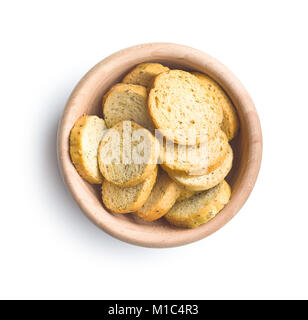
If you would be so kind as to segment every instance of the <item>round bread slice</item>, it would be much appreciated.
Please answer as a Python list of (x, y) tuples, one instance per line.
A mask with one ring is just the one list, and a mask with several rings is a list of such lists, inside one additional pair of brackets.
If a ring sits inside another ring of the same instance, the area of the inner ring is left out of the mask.
[(169, 177), (164, 171), (160, 171), (155, 185), (149, 197), (145, 203), (140, 209), (135, 212), (141, 218), (148, 221), (152, 221), (156, 220), (160, 218), (167, 213), (174, 204), (180, 193), (180, 189), (176, 183), (172, 180)]
[(231, 196), (231, 189), (227, 182), (223, 181), (212, 189), (198, 193), (187, 199), (176, 203), (171, 209), (164, 217), (172, 224), (179, 227), (191, 228), (195, 228), (207, 222), (220, 212), (228, 202)]
[(182, 185), (187, 189), (193, 191), (200, 191), (207, 190), (215, 186), (225, 179), (232, 167), (233, 155), (231, 146), (228, 146), (228, 151), (224, 161), (223, 162), (220, 167), (219, 167), (210, 173), (205, 175), (200, 176), (196, 176), (180, 174), (178, 172), (170, 170), (162, 165), (162, 167), (169, 175), (173, 180)]
[(147, 200), (155, 183), (157, 174), (157, 166), (156, 166), (149, 177), (141, 183), (133, 187), (121, 188), (113, 184), (106, 180), (105, 179), (102, 185), (102, 199), (105, 206), (110, 210), (117, 213), (128, 213), (133, 212), (141, 208)]
[(176, 202), (178, 202), (189, 198), (197, 192), (193, 191), (192, 191), (185, 188), (184, 186), (178, 185), (180, 189), (180, 195), (177, 199)]
[(162, 65), (158, 63), (142, 63), (138, 65), (126, 75), (122, 81), (123, 83), (141, 85), (145, 87), (148, 87), (154, 77), (161, 73), (169, 70), (169, 68)]
[(104, 134), (104, 130), (107, 130), (104, 120), (96, 116), (92, 115), (86, 115), (79, 118), (74, 125), (71, 131), (70, 136), (70, 153), (72, 161), (76, 169), (81, 176), (86, 180), (91, 183), (96, 184), (100, 184), (103, 182), (103, 178), (98, 167), (98, 163), (97, 156), (99, 144)]
[(98, 161), (100, 170), (104, 177), (110, 182), (121, 187), (127, 187), (134, 186), (140, 183), (150, 176), (150, 175), (156, 167), (159, 154), (159, 142), (151, 133), (151, 132), (132, 121), (122, 121), (107, 131), (100, 144), (98, 154)]
[(211, 135), (206, 143), (192, 146), (173, 144), (166, 141), (162, 147), (161, 146), (160, 160), (164, 166), (171, 170), (182, 172), (192, 175), (203, 175), (211, 172), (221, 165), (225, 158), (228, 150), (228, 140), (226, 134), (220, 129)]
[(194, 75), (181, 70), (171, 70), (162, 73), (155, 77), (149, 92), (148, 103), (149, 112), (155, 126), (166, 138), (176, 143), (189, 145), (202, 143), (206, 141), (209, 133), (218, 128), (222, 120), (221, 114), (208, 96), (205, 89)]
[(219, 84), (208, 76), (204, 74), (196, 72), (191, 73), (196, 76), (199, 80), (202, 86), (204, 86), (208, 94), (212, 98), (214, 105), (220, 106), (223, 112), (223, 119), (221, 125), (222, 130), (226, 133), (229, 141), (234, 138), (239, 128), (239, 123), (237, 115), (234, 107), (231, 101)]
[(147, 105), (147, 91), (145, 87), (137, 85), (120, 83), (113, 86), (105, 95), (103, 99), (103, 112), (106, 125), (110, 128), (117, 124), (118, 122), (126, 120), (131, 120), (148, 129), (153, 131), (154, 127), (148, 112)]

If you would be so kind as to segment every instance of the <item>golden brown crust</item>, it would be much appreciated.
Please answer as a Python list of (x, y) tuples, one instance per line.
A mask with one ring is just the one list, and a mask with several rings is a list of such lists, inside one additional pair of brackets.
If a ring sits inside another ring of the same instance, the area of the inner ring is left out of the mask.
[(121, 188), (113, 184), (106, 180), (105, 179), (102, 185), (102, 198), (103, 202), (107, 208), (114, 212), (123, 214), (133, 212), (141, 208), (144, 204), (148, 198), (155, 183), (157, 175), (157, 165), (151, 174), (148, 178), (138, 185), (133, 187)]
[(160, 158), (163, 166), (170, 170), (175, 171), (179, 174), (184, 173), (182, 174), (196, 175), (198, 176), (208, 174), (220, 166), (223, 162), (227, 154), (229, 145), (228, 144), (228, 140), (226, 135), (220, 128), (216, 132), (211, 135), (206, 143), (201, 145), (189, 146), (175, 144), (169, 149), (165, 142), (161, 149)]
[(229, 141), (234, 138), (238, 131), (239, 127), (239, 121), (234, 107), (231, 101), (219, 84), (208, 76), (204, 74), (197, 72), (192, 72), (192, 74), (196, 76), (199, 80), (201, 84), (205, 87), (209, 95), (212, 97), (214, 104), (221, 106), (223, 113), (223, 119), (221, 125), (222, 130), (226, 133)]
[(231, 196), (231, 187), (224, 181), (218, 185), (210, 190), (201, 192), (194, 195), (188, 199), (176, 203), (171, 209), (164, 217), (172, 224), (179, 227), (191, 228), (195, 228), (207, 222), (219, 213), (228, 202)]
[(154, 77), (162, 72), (169, 70), (169, 68), (162, 65), (158, 63), (142, 63), (138, 65), (125, 76), (122, 81), (123, 83), (141, 85), (145, 87), (148, 87)]
[(217, 168), (210, 173), (205, 175), (199, 176), (195, 176), (177, 172), (171, 170), (163, 165), (161, 166), (169, 175), (174, 181), (183, 186), (187, 189), (193, 191), (200, 191), (207, 190), (215, 186), (225, 179), (225, 178), (231, 169), (232, 168), (233, 154), (231, 146), (229, 144), (227, 154), (225, 159), (221, 166)]
[(155, 185), (149, 197), (145, 203), (140, 209), (135, 212), (141, 218), (148, 221), (153, 221), (158, 219), (165, 215), (174, 204), (180, 193), (180, 189), (176, 183), (172, 180), (169, 177), (164, 171), (160, 171)]
[[(91, 126), (97, 125), (98, 129), (97, 134), (102, 135), (101, 130), (107, 129), (105, 125), (104, 120), (96, 116), (85, 115), (80, 118), (75, 122), (74, 126), (71, 131), (70, 136), (70, 153), (72, 161), (76, 169), (81, 176), (90, 183), (97, 184), (101, 184), (103, 181), (103, 177), (99, 171), (97, 161), (97, 151), (98, 145), (94, 145), (92, 146), (88, 145), (83, 141), (86, 137), (87, 133), (91, 128), (88, 127)], [(94, 155), (96, 160), (96, 164), (90, 159), (88, 157), (88, 148), (94, 148), (93, 152), (94, 154), (96, 149), (96, 155)]]

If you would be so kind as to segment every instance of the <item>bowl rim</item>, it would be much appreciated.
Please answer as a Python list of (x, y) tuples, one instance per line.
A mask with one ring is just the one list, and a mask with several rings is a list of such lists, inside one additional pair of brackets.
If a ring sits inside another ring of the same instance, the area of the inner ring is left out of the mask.
[[(80, 208), (92, 222), (109, 234), (125, 242), (141, 246), (155, 248), (160, 248), (173, 247), (191, 243), (206, 237), (219, 229), (235, 216), (247, 200), (256, 182), (261, 165), (263, 144), (262, 141), (262, 134), (260, 122), (255, 106), (250, 96), (243, 85), (239, 80), (228, 68), (211, 56), (199, 50), (180, 44), (157, 42), (137, 45), (121, 50), (109, 56), (97, 64), (85, 74), (76, 86), (68, 99), (58, 126), (57, 141), (57, 147), (58, 165), (63, 179), (70, 192)], [(238, 188), (237, 193), (233, 195), (228, 205), (216, 216), (207, 223), (193, 230), (194, 232), (181, 233), (181, 238), (173, 237), (162, 239), (150, 237), (148, 238), (131, 230), (123, 230), (117, 226), (99, 218), (96, 213), (91, 210), (84, 197), (79, 196), (78, 187), (75, 185), (72, 177), (67, 169), (66, 158), (68, 157), (65, 146), (68, 142), (69, 136), (64, 128), (66, 122), (70, 116), (70, 112), (76, 104), (76, 100), (80, 94), (84, 94), (88, 82), (95, 78), (95, 75), (103, 68), (110, 65), (115, 65), (124, 59), (129, 59), (133, 55), (137, 56), (141, 59), (139, 63), (143, 61), (159, 61), (159, 58), (151, 59), (153, 52), (157, 57), (168, 55), (170, 60), (175, 58), (193, 62), (197, 64), (199, 71), (202, 67), (214, 80), (218, 81), (232, 98), (237, 100), (242, 107), (245, 114), (245, 121), (248, 131), (247, 140), (248, 146), (247, 163)]]

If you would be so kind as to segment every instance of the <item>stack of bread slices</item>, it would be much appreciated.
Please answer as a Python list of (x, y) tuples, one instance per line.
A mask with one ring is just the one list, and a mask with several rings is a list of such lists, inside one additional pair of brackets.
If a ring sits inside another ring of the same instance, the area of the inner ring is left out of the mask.
[(170, 69), (158, 63), (142, 63), (129, 72), (120, 83), (115, 84), (104, 96), (102, 103), (103, 119), (94, 115), (85, 115), (78, 119), (71, 131), (70, 140), (70, 148), (71, 158), (79, 174), (90, 183), (102, 185), (102, 200), (106, 208), (115, 213), (134, 213), (144, 220), (153, 221), (163, 217), (177, 227), (194, 228), (210, 220), (224, 207), (231, 197), (231, 189), (225, 179), (232, 167), (233, 152), (229, 142), (236, 135), (239, 128), (238, 117), (231, 101), (219, 84), (205, 74)]

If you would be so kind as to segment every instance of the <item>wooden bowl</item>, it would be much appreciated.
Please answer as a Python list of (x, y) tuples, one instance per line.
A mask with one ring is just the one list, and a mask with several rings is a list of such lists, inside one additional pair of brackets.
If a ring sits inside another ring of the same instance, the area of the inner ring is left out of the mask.
[[(112, 55), (100, 62), (83, 77), (72, 93), (68, 101), (59, 125), (58, 136), (58, 159), (63, 178), (76, 201), (85, 214), (99, 227), (111, 235), (121, 240), (137, 245), (149, 247), (172, 247), (187, 244), (206, 237), (220, 228), (230, 220), (241, 208), (247, 199), (253, 188), (259, 171), (262, 154), (262, 135), (259, 119), (253, 103), (249, 95), (239, 80), (222, 64), (208, 55), (195, 49), (182, 45), (166, 43), (152, 43), (127, 48)], [(159, 62), (172, 68), (176, 68), (207, 73), (223, 87), (235, 105), (240, 119), (240, 131), (237, 137), (232, 142), (235, 157), (233, 167), (227, 179), (232, 189), (232, 196), (230, 201), (220, 213), (207, 223), (195, 229), (184, 229), (173, 227), (163, 219), (151, 223), (143, 221), (134, 214), (114, 214), (105, 209), (101, 200), (101, 187), (91, 185), (81, 178), (72, 164), (69, 153), (69, 138), (70, 132), (76, 120), (83, 114), (94, 114), (102, 116), (102, 109), (101, 104), (104, 93), (114, 84), (120, 81), (127, 72), (137, 64), (148, 61)]]

